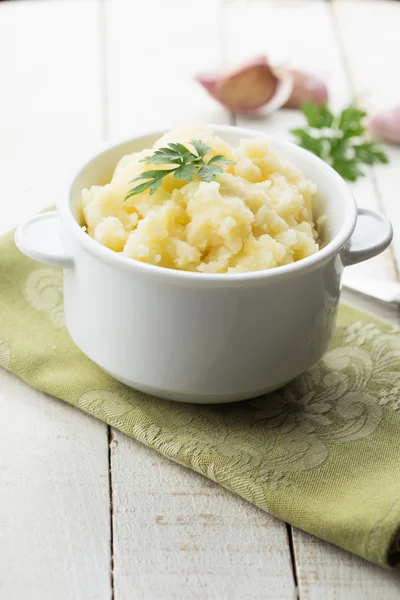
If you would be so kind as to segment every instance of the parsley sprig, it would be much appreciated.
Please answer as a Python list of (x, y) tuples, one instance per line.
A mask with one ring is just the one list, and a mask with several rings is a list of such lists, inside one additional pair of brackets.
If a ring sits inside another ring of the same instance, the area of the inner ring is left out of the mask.
[(154, 154), (141, 160), (151, 165), (171, 165), (173, 168), (163, 169), (157, 169), (145, 171), (132, 181), (141, 181), (143, 182), (130, 190), (124, 199), (126, 200), (148, 189), (151, 196), (160, 186), (164, 177), (169, 174), (173, 173), (176, 179), (187, 181), (191, 181), (195, 175), (199, 176), (203, 181), (209, 182), (213, 181), (218, 174), (223, 172), (222, 167), (218, 164), (229, 164), (234, 162), (221, 154), (213, 155), (206, 164), (204, 157), (213, 149), (200, 140), (190, 140), (194, 150), (190, 150), (184, 145), (180, 143), (170, 143), (165, 147), (157, 149)]
[(291, 130), (295, 136), (299, 145), (317, 155), (329, 164), (345, 179), (349, 181), (355, 181), (366, 173), (360, 168), (364, 164), (371, 165), (379, 163), (388, 164), (388, 158), (378, 143), (366, 139), (364, 120), (367, 113), (355, 106), (350, 106), (343, 110), (336, 118), (327, 107), (321, 107), (307, 101), (302, 107), (308, 127)]

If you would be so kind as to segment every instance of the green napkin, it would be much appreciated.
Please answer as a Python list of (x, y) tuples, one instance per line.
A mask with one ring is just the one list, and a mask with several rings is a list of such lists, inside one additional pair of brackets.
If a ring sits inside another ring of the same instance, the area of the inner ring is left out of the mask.
[(34, 387), (68, 402), (122, 431), (173, 460), (206, 476), (281, 519), (383, 566), (400, 563), (400, 331), (387, 324), (348, 307), (341, 307), (335, 340), (323, 359), (307, 373), (283, 389), (255, 400), (228, 405), (204, 406), (168, 402), (131, 390), (104, 373), (75, 347), (64, 326), (61, 270), (44, 266), (23, 256), (16, 248), (11, 233), (0, 239), (0, 364)]

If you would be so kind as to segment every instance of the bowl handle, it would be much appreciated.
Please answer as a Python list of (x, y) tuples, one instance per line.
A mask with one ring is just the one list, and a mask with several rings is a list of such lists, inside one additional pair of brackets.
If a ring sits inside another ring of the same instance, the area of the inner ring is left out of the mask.
[(393, 232), (390, 221), (383, 215), (365, 208), (359, 208), (356, 226), (351, 238), (340, 254), (344, 266), (349, 266), (371, 258), (381, 253), (388, 247), (392, 240)]
[(59, 235), (60, 219), (58, 212), (52, 211), (39, 214), (26, 221), (17, 228), (14, 239), (16, 245), (22, 253), (35, 260), (53, 266), (67, 268), (71, 268), (74, 263), (72, 257), (67, 254), (61, 244)]

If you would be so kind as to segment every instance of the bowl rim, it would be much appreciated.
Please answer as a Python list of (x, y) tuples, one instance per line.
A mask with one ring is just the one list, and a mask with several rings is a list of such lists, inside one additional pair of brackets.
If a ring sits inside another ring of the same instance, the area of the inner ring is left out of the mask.
[(69, 185), (68, 194), (58, 203), (57, 207), (67, 231), (92, 255), (115, 267), (149, 276), (161, 278), (178, 283), (217, 284), (221, 285), (254, 283), (274, 279), (281, 279), (297, 275), (314, 269), (334, 256), (346, 245), (355, 228), (357, 216), (357, 207), (352, 192), (341, 176), (330, 166), (312, 153), (290, 142), (260, 131), (229, 125), (201, 124), (202, 127), (212, 130), (217, 134), (231, 133), (248, 138), (263, 138), (283, 148), (287, 147), (293, 150), (330, 178), (345, 198), (345, 216), (339, 231), (329, 243), (314, 254), (296, 262), (270, 269), (237, 273), (206, 273), (171, 269), (139, 261), (116, 252), (104, 246), (89, 236), (77, 222), (72, 212), (72, 190), (77, 179), (88, 166), (112, 150), (149, 136), (161, 137), (169, 128), (159, 128), (152, 130), (142, 131), (135, 136), (108, 143), (82, 163), (79, 169), (75, 169)]

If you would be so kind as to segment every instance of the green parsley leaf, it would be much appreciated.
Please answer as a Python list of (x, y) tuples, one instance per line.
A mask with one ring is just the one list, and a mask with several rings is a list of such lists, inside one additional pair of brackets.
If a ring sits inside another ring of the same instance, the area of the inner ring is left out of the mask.
[(352, 182), (356, 181), (360, 177), (366, 175), (359, 167), (358, 161), (354, 159), (350, 160), (343, 159), (337, 158), (339, 159), (334, 159), (331, 166), (346, 180)]
[(199, 157), (203, 158), (206, 154), (212, 150), (210, 147), (200, 140), (192, 140), (191, 142), (195, 149)]
[(168, 146), (173, 150), (179, 154), (181, 155), (186, 153), (190, 153), (190, 152), (183, 144), (179, 143), (169, 143)]
[(235, 162), (229, 159), (220, 154), (217, 155), (213, 156), (207, 163), (208, 165), (213, 163), (218, 162), (222, 164), (232, 164)]
[(330, 110), (324, 106), (319, 106), (311, 102), (304, 102), (303, 106), (302, 106), (304, 114), (307, 120), (309, 127), (313, 127), (319, 129), (325, 127), (331, 127), (334, 117)]
[(140, 176), (136, 177), (133, 181), (137, 181), (145, 179), (155, 179), (162, 178), (169, 173), (173, 172), (175, 170), (173, 169), (163, 170), (159, 169), (161, 170), (150, 170), (143, 172)]
[(366, 116), (366, 112), (354, 106), (350, 106), (343, 110), (340, 116), (338, 128), (344, 133), (344, 137), (356, 137), (364, 135), (365, 131), (365, 128), (363, 124), (363, 120)]
[(161, 184), (164, 177), (168, 174), (175, 171), (175, 169), (161, 170), (151, 170), (143, 172), (140, 176), (136, 177), (133, 181), (137, 181), (145, 179), (148, 180), (129, 191), (125, 199), (126, 200), (133, 196), (138, 194), (148, 189), (149, 189), (151, 195), (159, 188)]
[(320, 157), (324, 156), (323, 155), (324, 145), (324, 140), (321, 136), (320, 138), (314, 137), (307, 131), (303, 129), (295, 129), (291, 131), (298, 139), (297, 144), (306, 149)]
[(354, 146), (355, 156), (361, 161), (367, 164), (371, 165), (379, 163), (386, 164), (388, 163), (388, 158), (385, 153), (381, 150), (380, 146), (375, 142), (365, 142)]
[(198, 174), (201, 178), (203, 181), (210, 182), (214, 180), (217, 175), (223, 172), (222, 168), (214, 164), (206, 164), (199, 170)]
[(168, 164), (173, 163), (180, 164), (181, 155), (175, 151), (165, 148), (156, 151), (152, 156), (142, 159), (141, 162), (145, 162), (149, 164)]
[[(125, 201), (132, 197), (133, 196), (142, 192), (149, 188), (150, 186), (149, 182), (145, 182), (137, 186), (131, 190), (129, 192), (126, 196), (125, 199)], [(161, 178), (160, 181), (162, 181)]]
[(350, 153), (354, 156), (354, 152), (351, 152), (348, 142), (347, 138), (341, 137), (334, 137), (327, 141), (328, 146), (328, 150), (330, 153), (330, 155), (338, 159), (344, 159), (349, 158), (348, 154), (350, 149)]
[(365, 140), (365, 131), (364, 120), (366, 112), (355, 106), (350, 106), (344, 109), (339, 116), (335, 117), (326, 107), (320, 107), (308, 102), (303, 104), (303, 111), (309, 126), (303, 129), (299, 128), (292, 131), (298, 145), (312, 152), (327, 162), (345, 179), (349, 181), (355, 181), (366, 173), (361, 168), (363, 164), (371, 165), (379, 163), (385, 164), (389, 161), (381, 147), (377, 142)]
[(174, 177), (180, 180), (192, 181), (193, 177), (196, 172), (196, 166), (194, 165), (187, 164), (180, 166), (174, 173)]
[(194, 176), (197, 176), (204, 181), (209, 182), (213, 181), (217, 175), (223, 172), (223, 168), (215, 163), (224, 164), (229, 164), (234, 162), (220, 154), (213, 156), (206, 164), (203, 160), (206, 154), (212, 151), (212, 148), (200, 140), (192, 140), (191, 143), (195, 149), (193, 153), (184, 145), (180, 143), (168, 143), (166, 147), (159, 148), (151, 155), (141, 160), (150, 165), (172, 165), (171, 169), (158, 169), (145, 171), (139, 176), (132, 181), (139, 181), (143, 182), (131, 189), (126, 196), (125, 200), (130, 198), (147, 190), (152, 194), (161, 186), (163, 178), (168, 174), (173, 173), (175, 178), (186, 181), (192, 181)]

